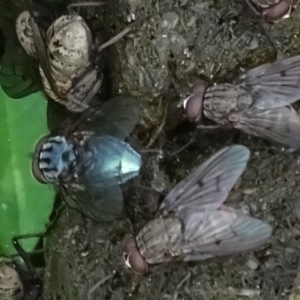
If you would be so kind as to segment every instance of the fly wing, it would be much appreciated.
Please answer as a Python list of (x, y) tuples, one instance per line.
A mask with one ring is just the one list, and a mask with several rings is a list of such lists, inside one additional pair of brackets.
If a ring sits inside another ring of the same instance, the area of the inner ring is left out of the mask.
[(298, 115), (295, 110), (291, 107), (282, 107), (270, 110), (265, 110), (253, 109), (249, 111), (244, 112), (240, 114), (233, 115), (234, 121), (235, 119), (234, 127), (243, 131), (247, 133), (262, 137), (272, 141), (278, 142), (278, 143), (295, 148), (300, 148), (300, 138), (299, 134), (300, 130), (300, 119)]
[(18, 39), (16, 35), (15, 24), (15, 22), (18, 16), (21, 12), (25, 10), (31, 5), (31, 0), (14, 1), (0, 0), (0, 28), (2, 32), (5, 36), (7, 40), (11, 40), (17, 43), (18, 43)]
[(41, 89), (42, 87), (40, 80), (40, 77), (37, 71), (37, 67), (35, 61), (26, 54), (24, 50), (19, 47), (15, 42), (8, 40), (5, 47), (5, 52), (2, 58), (1, 62), (0, 75), (0, 79), (1, 85), (6, 94), (10, 97), (16, 99), (22, 98)]
[(55, 101), (48, 101), (47, 108), (47, 125), (50, 132), (52, 136), (59, 135), (63, 135), (67, 132), (66, 128), (70, 128), (77, 121), (78, 117), (78, 115), (73, 113), (70, 111), (64, 106), (63, 106)]
[(131, 132), (135, 126), (138, 122), (140, 118), (140, 109), (138, 104), (134, 98), (127, 96), (120, 96), (105, 102), (104, 104), (89, 108), (88, 110), (81, 114), (75, 125), (71, 130), (74, 131), (88, 131), (94, 134), (99, 134), (112, 136), (124, 140)]
[(168, 194), (161, 204), (160, 209), (167, 211), (179, 211), (187, 207), (192, 207), (198, 211), (211, 211), (219, 208), (226, 199), (230, 191), (243, 172), (249, 159), (250, 153), (246, 147), (239, 145), (236, 145), (227, 147), (219, 151), (199, 167), (195, 169), (192, 173), (173, 188)]
[(34, 13), (32, 12), (31, 11), (31, 15), (30, 24), (32, 29), (32, 33), (35, 47), (38, 60), (40, 64), (44, 74), (49, 83), (50, 86), (52, 90), (58, 97), (62, 99), (66, 97), (60, 93), (57, 87), (56, 82), (53, 77), (52, 74), (50, 64), (48, 58), (46, 47), (46, 44), (43, 37), (39, 27), (36, 22), (34, 17)]
[(229, 255), (256, 248), (266, 241), (272, 235), (272, 229), (270, 225), (260, 220), (247, 216), (228, 211), (220, 210), (209, 213), (198, 212), (190, 210), (184, 210), (180, 216), (184, 224), (183, 240), (179, 250), (185, 261), (198, 260), (202, 256), (205, 258), (215, 256), (220, 256)]
[(253, 98), (255, 107), (259, 109), (264, 109), (275, 108), (289, 105), (300, 99), (300, 56), (296, 56), (288, 58), (269, 64), (265, 64), (249, 71), (238, 78), (237, 82), (248, 89)]
[(122, 193), (120, 188), (117, 184), (107, 183), (104, 182), (103, 184), (93, 185), (72, 185), (63, 188), (62, 192), (63, 198), (69, 206), (78, 210), (89, 218), (98, 222), (104, 222), (111, 221), (119, 217), (122, 211), (123, 207), (123, 202)]

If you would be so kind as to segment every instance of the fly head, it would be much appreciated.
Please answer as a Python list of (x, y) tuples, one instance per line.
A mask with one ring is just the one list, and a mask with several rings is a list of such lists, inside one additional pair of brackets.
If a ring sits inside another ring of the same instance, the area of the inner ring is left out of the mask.
[(296, 7), (297, 5), (298, 0), (246, 0), (251, 9), (258, 15), (259, 15), (266, 21), (271, 23), (275, 23), (283, 19), (289, 18), (291, 13), (292, 9)]
[(131, 270), (134, 274), (139, 275), (143, 275), (148, 272), (149, 269), (148, 264), (139, 251), (134, 237), (132, 235), (128, 235), (124, 238), (123, 247), (123, 260), (126, 268)]
[(203, 101), (206, 89), (207, 89), (208, 85), (208, 83), (204, 81), (200, 80), (196, 82), (196, 83), (193, 87), (190, 96), (185, 99), (182, 101), (182, 105), (186, 112), (188, 118), (192, 121), (196, 122), (200, 121), (202, 115), (203, 109)]
[(35, 153), (32, 164), (32, 172), (37, 181), (44, 183), (57, 183), (60, 176), (63, 172), (68, 171), (73, 167), (76, 162), (76, 151), (73, 144), (66, 140), (65, 136), (57, 136), (53, 137), (45, 136), (38, 142), (35, 149)]

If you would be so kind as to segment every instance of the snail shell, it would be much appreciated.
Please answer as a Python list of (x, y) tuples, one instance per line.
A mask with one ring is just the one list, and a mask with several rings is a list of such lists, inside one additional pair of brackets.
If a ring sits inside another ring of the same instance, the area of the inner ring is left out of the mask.
[(47, 32), (48, 48), (48, 53), (51, 66), (54, 77), (58, 80), (63, 80), (67, 77), (69, 77), (88, 65), (92, 46), (92, 33), (82, 17), (68, 15), (66, 16), (62, 16), (55, 21), (49, 28)]
[(24, 294), (24, 289), (23, 284), (20, 278), (18, 273), (12, 268), (6, 265), (2, 265), (1, 267), (0, 265), (0, 299), (3, 300), (20, 300), (23, 298)]
[(23, 48), (28, 55), (32, 57), (36, 57), (35, 45), (34, 44), (32, 30), (30, 25), (29, 20), (31, 17), (29, 11), (23, 11), (17, 18), (15, 26), (17, 36), (20, 43)]

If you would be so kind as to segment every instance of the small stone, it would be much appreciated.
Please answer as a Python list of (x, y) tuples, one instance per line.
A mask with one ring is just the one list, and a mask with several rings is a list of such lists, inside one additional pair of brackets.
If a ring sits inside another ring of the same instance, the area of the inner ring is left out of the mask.
[(252, 259), (251, 259), (246, 262), (246, 266), (251, 270), (255, 270), (257, 269), (259, 264), (258, 263), (258, 262)]
[(255, 188), (251, 188), (253, 189), (245, 189), (243, 192), (244, 195), (250, 195), (256, 192), (257, 189)]
[(163, 15), (162, 20), (161, 26), (162, 28), (173, 29), (175, 28), (178, 22), (179, 18), (179, 17), (176, 13), (172, 12), (168, 12)]

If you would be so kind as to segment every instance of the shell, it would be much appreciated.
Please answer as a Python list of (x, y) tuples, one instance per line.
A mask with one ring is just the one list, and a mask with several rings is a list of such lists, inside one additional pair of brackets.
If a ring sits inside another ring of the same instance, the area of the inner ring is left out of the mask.
[(29, 11), (24, 11), (17, 17), (15, 26), (18, 39), (22, 47), (28, 55), (32, 57), (36, 57), (36, 52), (34, 43), (33, 38), (32, 30), (30, 25), (29, 23), (30, 15)]
[(23, 284), (20, 278), (18, 273), (12, 268), (6, 265), (2, 265), (1, 267), (0, 265), (0, 299), (3, 300), (20, 300), (23, 298), (24, 294), (24, 289)]
[(88, 66), (92, 43), (92, 33), (82, 17), (78, 16), (61, 16), (50, 26), (47, 32), (48, 50), (49, 59), (54, 77), (58, 80), (62, 80), (66, 77), (72, 76), (84, 67)]

